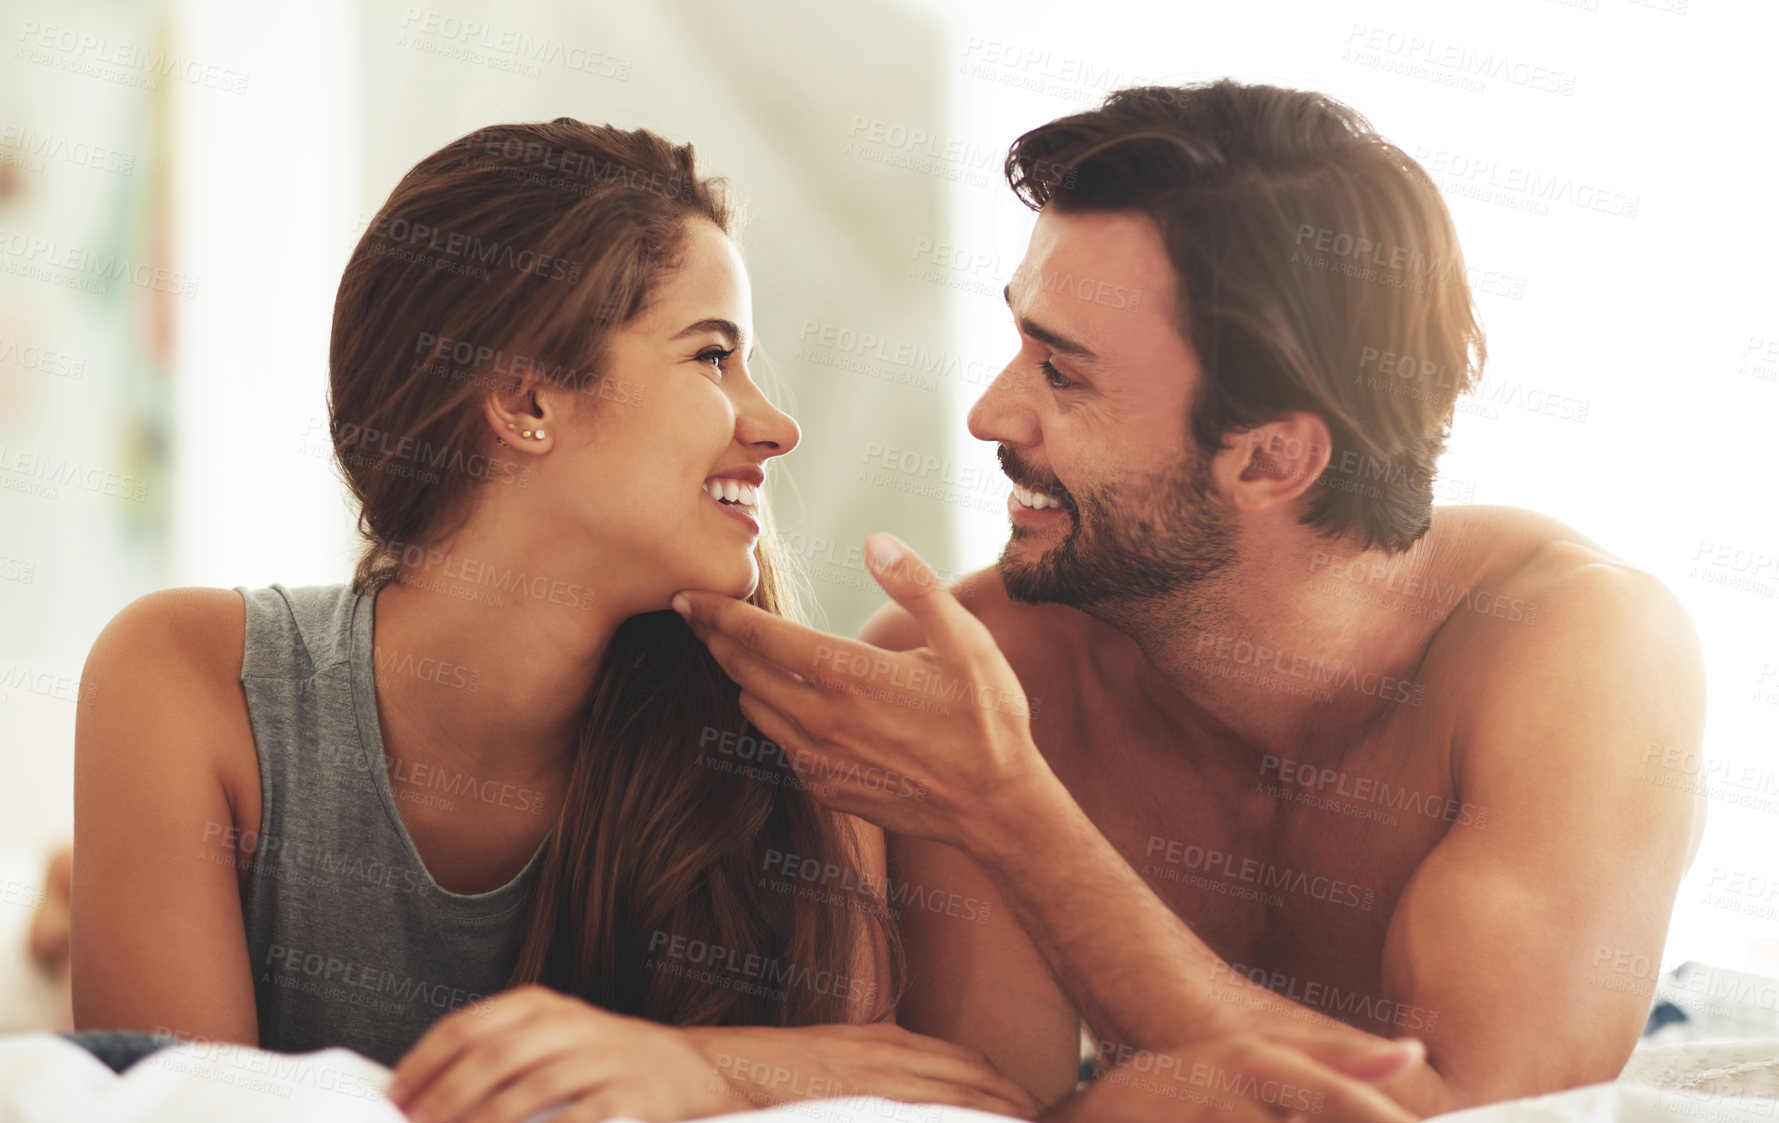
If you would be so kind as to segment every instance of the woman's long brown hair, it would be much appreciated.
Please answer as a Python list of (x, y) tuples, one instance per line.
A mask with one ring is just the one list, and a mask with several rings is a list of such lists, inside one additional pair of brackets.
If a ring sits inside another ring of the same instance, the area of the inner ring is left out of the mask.
[[(462, 137), (424, 159), (405, 176), (368, 226), (345, 270), (332, 318), (330, 411), (336, 455), (360, 507), (360, 530), (368, 545), (355, 573), (355, 589), (369, 592), (399, 576), (404, 554), (442, 539), (464, 518), (481, 489), (522, 484), (521, 466), (490, 440), (476, 402), (489, 387), (522, 371), (620, 403), (627, 394), (600, 365), (604, 337), (644, 309), (651, 291), (674, 268), (686, 223), (705, 219), (732, 233), (732, 215), (720, 181), (699, 178), (691, 146), (563, 117), (548, 123), (500, 125)], [(893, 926), (861, 876), (858, 843), (841, 818), (815, 801), (778, 754), (760, 753), (747, 773), (722, 770), (722, 748), (767, 740), (741, 716), (736, 688), (676, 614), (659, 612), (632, 617), (619, 628), (587, 693), (583, 728), (560, 812), (534, 890), (525, 937), (509, 982), (540, 982), (614, 1011), (670, 1023), (787, 1025), (874, 1020), (893, 1007), (901, 971)], [(785, 581), (764, 535), (755, 549), (761, 580), (748, 601), (772, 613), (789, 611)], [(888, 961), (889, 974), (872, 987), (854, 968)], [(807, 882), (784, 871), (821, 870)]]

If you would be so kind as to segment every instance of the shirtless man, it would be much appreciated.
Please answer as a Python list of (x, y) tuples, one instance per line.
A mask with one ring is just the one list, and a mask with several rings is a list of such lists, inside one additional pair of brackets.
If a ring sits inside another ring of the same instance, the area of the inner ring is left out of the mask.
[[(1014, 529), (998, 565), (949, 590), (889, 535), (870, 539), (871, 566), (894, 600), (849, 642), (702, 593), (682, 608), (743, 689), (744, 708), (826, 801), (890, 831), (892, 903), (901, 900), (910, 970), (901, 1023), (976, 1048), (1048, 1104), (1072, 1091), (1081, 1018), (1110, 1063), (1333, 1023), (1357, 1040), (1418, 1037), (1426, 1052), (1380, 1086), (1418, 1115), (1613, 1079), (1641, 1033), (1651, 988), (1623, 965), (1660, 956), (1675, 894), (1703, 824), (1702, 805), (1662, 769), (1701, 743), (1704, 687), (1696, 634), (1672, 594), (1564, 525), (1524, 510), (1433, 506), (1433, 472), (1458, 395), (1478, 376), (1484, 353), (1450, 216), (1418, 167), (1347, 108), (1315, 94), (1224, 84), (1129, 91), (1021, 137), (1008, 159), (1009, 182), (1040, 218), (1007, 294), (1021, 348), (969, 414), (972, 434), (999, 445)], [(1158, 1119), (1189, 1107), (1155, 1096)]]

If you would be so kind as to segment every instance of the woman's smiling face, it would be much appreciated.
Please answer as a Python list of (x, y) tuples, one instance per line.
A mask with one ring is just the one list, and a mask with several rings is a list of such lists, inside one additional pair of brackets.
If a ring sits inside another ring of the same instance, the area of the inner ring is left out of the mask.
[(664, 609), (675, 591), (696, 587), (745, 597), (760, 579), (754, 549), (759, 535), (767, 461), (792, 450), (801, 438), (795, 421), (770, 403), (749, 376), (747, 361), (753, 341), (750, 289), (745, 269), (733, 241), (712, 223), (696, 219), (686, 226), (676, 268), (661, 279), (643, 313), (608, 334), (598, 378), (581, 393), (555, 388), (552, 397), (573, 399), (549, 465), (539, 465), (537, 484), (549, 488), (549, 509), (563, 512), (563, 531), (584, 535), (607, 554), (620, 549), (626, 599), (637, 602), (637, 611)]

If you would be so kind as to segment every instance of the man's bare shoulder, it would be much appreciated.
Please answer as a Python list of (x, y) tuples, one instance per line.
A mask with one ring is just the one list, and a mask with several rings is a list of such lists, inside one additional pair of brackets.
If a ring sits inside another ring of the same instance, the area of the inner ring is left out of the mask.
[[(1460, 537), (1475, 547), (1476, 564), (1452, 564), (1454, 574), (1469, 569), (1469, 583), (1452, 582), (1452, 610), (1428, 654), (1428, 694), (1450, 699), (1462, 711), (1460, 728), (1480, 733), (1540, 711), (1645, 711), (1649, 741), (1696, 742), (1702, 731), (1704, 692), (1702, 654), (1692, 621), (1677, 597), (1660, 580), (1620, 559), (1569, 526), (1540, 514), (1508, 508), (1479, 508), (1465, 513)], [(1548, 751), (1551, 746), (1527, 746), (1530, 752)]]
[[(1617, 557), (1569, 525), (1535, 512), (1505, 507), (1441, 508), (1434, 519), (1439, 538), (1433, 545), (1430, 573), (1445, 579), (1439, 597), (1453, 608), (1445, 630), (1464, 632), (1468, 647), (1485, 635), (1499, 636), (1507, 647), (1526, 647), (1532, 635), (1566, 631), (1579, 624), (1597, 624), (1599, 614), (1632, 612), (1641, 620), (1664, 627), (1692, 626), (1677, 598), (1658, 579)], [(1518, 628), (1492, 626), (1517, 623)]]

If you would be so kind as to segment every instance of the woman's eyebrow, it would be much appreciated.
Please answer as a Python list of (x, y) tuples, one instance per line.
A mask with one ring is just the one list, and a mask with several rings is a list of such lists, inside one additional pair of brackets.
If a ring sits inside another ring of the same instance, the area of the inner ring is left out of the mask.
[(732, 321), (720, 318), (708, 318), (687, 326), (672, 338), (677, 340), (710, 331), (715, 331), (726, 336), (731, 347), (743, 351), (746, 361), (751, 362), (754, 357), (754, 349), (749, 345), (746, 333)]
[(730, 345), (737, 348), (745, 347), (747, 336), (737, 324), (730, 320), (719, 318), (707, 318), (685, 327), (672, 338), (677, 340), (710, 331), (714, 331), (727, 336)]

